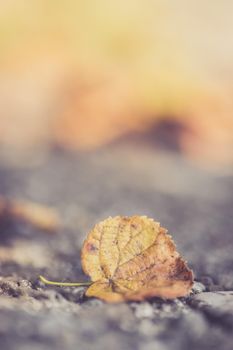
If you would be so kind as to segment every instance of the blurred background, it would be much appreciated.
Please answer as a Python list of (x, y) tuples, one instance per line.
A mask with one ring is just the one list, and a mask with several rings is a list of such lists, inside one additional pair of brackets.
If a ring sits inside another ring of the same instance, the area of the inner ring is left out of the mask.
[(179, 149), (183, 156), (199, 165), (222, 171), (233, 166), (233, 28), (232, 19), (233, 3), (228, 0), (218, 2), (193, 0), (159, 1), (125, 1), (89, 0), (83, 1), (65, 0), (49, 1), (40, 0), (26, 1), (10, 0), (0, 2), (0, 135), (1, 152), (11, 151), (11, 158), (17, 153), (46, 152), (55, 145), (65, 149), (90, 151), (134, 135), (144, 143), (153, 143), (153, 148), (168, 146), (170, 152)]

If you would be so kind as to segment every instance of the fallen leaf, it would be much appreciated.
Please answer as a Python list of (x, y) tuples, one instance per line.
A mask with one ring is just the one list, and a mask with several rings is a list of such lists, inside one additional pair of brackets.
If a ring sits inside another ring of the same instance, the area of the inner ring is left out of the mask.
[(17, 220), (21, 221), (26, 222), (44, 231), (51, 232), (55, 232), (59, 226), (60, 222), (58, 214), (54, 209), (49, 207), (32, 202), (26, 201), (9, 199), (4, 197), (0, 196), (0, 220), (6, 218), (10, 220)]
[(165, 228), (161, 227), (159, 223), (145, 216), (140, 216), (124, 217), (118, 216), (113, 218), (111, 217), (96, 225), (89, 234), (83, 245), (81, 257), (83, 269), (86, 274), (90, 276), (92, 282), (58, 282), (50, 281), (40, 275), (40, 280), (45, 284), (63, 286), (89, 286), (85, 294), (89, 297), (96, 297), (104, 300), (108, 302), (118, 302), (130, 300), (139, 301), (147, 298), (158, 297), (169, 299), (185, 296), (190, 293), (193, 282), (193, 274), (185, 262), (176, 250), (175, 244)]
[(157, 297), (171, 299), (188, 295), (193, 284), (193, 274), (185, 262), (177, 251), (171, 236), (167, 234), (167, 230), (160, 226), (160, 224), (144, 216), (140, 216), (124, 217), (118, 216), (113, 218), (111, 217), (96, 225), (90, 233), (84, 243), (82, 250), (82, 264), (84, 272), (89, 276), (93, 282), (88, 288), (86, 292), (86, 296), (99, 298), (109, 302), (118, 302), (126, 300), (142, 300), (146, 298)]

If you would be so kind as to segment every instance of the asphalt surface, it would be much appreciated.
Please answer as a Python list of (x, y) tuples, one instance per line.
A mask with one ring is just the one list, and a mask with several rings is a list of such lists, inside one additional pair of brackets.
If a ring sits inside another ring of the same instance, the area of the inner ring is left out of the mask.
[[(0, 345), (3, 350), (40, 349), (122, 349), (157, 350), (174, 349), (232, 349), (233, 307), (233, 238), (233, 177), (202, 169), (184, 159), (180, 153), (156, 150), (152, 147), (133, 144), (115, 144), (92, 152), (70, 153), (55, 149), (37, 159), (32, 153), (29, 159), (12, 164), (0, 155), (0, 193), (10, 198), (19, 198), (34, 201), (54, 207), (60, 215), (62, 224), (57, 232), (48, 234), (29, 224), (0, 220)], [(151, 216), (169, 230), (180, 252), (194, 271), (196, 282), (191, 296), (169, 302), (156, 299), (139, 303), (124, 303), (117, 305), (109, 305), (96, 299), (84, 298), (84, 288), (72, 288), (46, 287), (37, 280), (40, 273), (54, 280), (73, 281), (88, 280), (81, 270), (80, 251), (84, 238), (95, 223), (109, 216), (134, 214)]]

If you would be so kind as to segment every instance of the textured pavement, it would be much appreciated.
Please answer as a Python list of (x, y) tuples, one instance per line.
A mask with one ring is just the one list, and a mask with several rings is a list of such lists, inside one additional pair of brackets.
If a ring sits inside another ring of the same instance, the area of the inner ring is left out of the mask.
[[(0, 344), (2, 350), (77, 349), (137, 349), (141, 350), (190, 349), (232, 349), (233, 307), (233, 214), (233, 177), (220, 175), (198, 168), (186, 160), (178, 153), (158, 151), (145, 146), (115, 144), (91, 153), (70, 154), (56, 149), (32, 164), (24, 160), (21, 164), (13, 165), (0, 157), (0, 193), (9, 197), (26, 199), (55, 207), (61, 217), (62, 225), (57, 233), (48, 234), (27, 224), (0, 221)], [(38, 275), (43, 274), (50, 279), (68, 281), (81, 281), (87, 279), (82, 272), (80, 262), (80, 250), (85, 236), (95, 223), (109, 216), (134, 214), (151, 216), (168, 229), (181, 253), (194, 271), (196, 282), (191, 296), (169, 302), (156, 299), (139, 303), (124, 303), (117, 305), (108, 305), (96, 299), (85, 299), (84, 288), (72, 288), (46, 287), (38, 281)]]

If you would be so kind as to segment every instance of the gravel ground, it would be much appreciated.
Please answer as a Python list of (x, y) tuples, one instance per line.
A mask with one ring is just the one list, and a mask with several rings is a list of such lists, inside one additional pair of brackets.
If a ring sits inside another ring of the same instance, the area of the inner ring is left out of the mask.
[[(233, 309), (233, 257), (232, 253), (233, 245), (232, 233), (233, 229), (233, 178), (229, 176), (221, 176), (196, 167), (187, 161), (178, 153), (155, 151), (149, 147), (116, 144), (94, 152), (73, 154), (56, 149), (34, 161), (24, 160), (16, 165), (7, 161), (0, 154), (0, 193), (11, 198), (21, 198), (52, 206), (57, 210), (61, 218), (62, 225), (56, 233), (46, 233), (26, 223), (0, 221), (0, 344), (2, 350), (77, 349), (137, 349), (141, 350), (190, 349), (232, 349)], [(87, 279), (82, 272), (80, 262), (80, 250), (86, 234), (95, 223), (109, 216), (134, 214), (147, 215), (153, 218), (169, 229), (180, 251), (194, 271), (196, 281), (191, 296), (168, 302), (156, 299), (139, 303), (124, 303), (117, 305), (109, 305), (96, 299), (88, 299), (84, 297), (84, 288), (72, 288), (46, 287), (38, 281), (38, 275), (43, 274), (51, 279), (67, 281), (83, 281)]]

